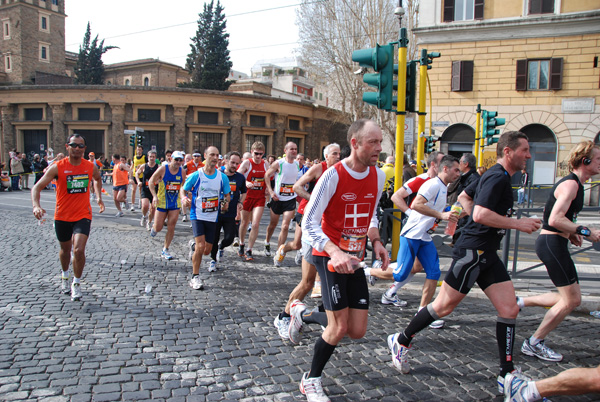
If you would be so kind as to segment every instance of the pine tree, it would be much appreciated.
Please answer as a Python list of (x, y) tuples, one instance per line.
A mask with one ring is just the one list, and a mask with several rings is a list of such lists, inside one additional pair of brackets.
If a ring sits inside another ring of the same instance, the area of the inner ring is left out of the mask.
[(101, 56), (109, 50), (118, 47), (114, 46), (104, 46), (104, 39), (98, 43), (98, 34), (90, 43), (91, 33), (90, 23), (88, 23), (82, 46), (80, 46), (79, 51), (75, 74), (77, 84), (99, 85), (103, 85), (104, 66)]
[(182, 86), (205, 89), (218, 90), (227, 90), (231, 82), (227, 80), (232, 66), (229, 55), (229, 34), (225, 32), (226, 28), (226, 22), (222, 7), (219, 1), (214, 6), (214, 1), (204, 4), (203, 12), (199, 14), (198, 27), (195, 37), (191, 39), (191, 50), (186, 62), (186, 69), (190, 72), (191, 82)]

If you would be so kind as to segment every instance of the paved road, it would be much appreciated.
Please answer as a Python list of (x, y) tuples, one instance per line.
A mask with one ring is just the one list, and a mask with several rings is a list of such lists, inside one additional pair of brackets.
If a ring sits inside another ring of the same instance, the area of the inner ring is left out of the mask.
[[(93, 401), (135, 400), (202, 401), (233, 400), (256, 401), (284, 401), (305, 400), (298, 390), (298, 380), (309, 368), (314, 341), (321, 331), (316, 326), (307, 331), (300, 345), (294, 346), (278, 337), (271, 321), (283, 307), (288, 295), (300, 277), (300, 270), (288, 256), (284, 268), (274, 268), (258, 247), (256, 262), (243, 263), (227, 248), (226, 261), (218, 272), (209, 274), (203, 266), (204, 291), (192, 291), (187, 284), (191, 273), (186, 246), (192, 230), (179, 222), (172, 250), (178, 259), (168, 263), (159, 257), (163, 234), (153, 239), (138, 224), (140, 212), (128, 212), (124, 218), (116, 219), (112, 208), (102, 217), (95, 214), (87, 254), (87, 262), (82, 283), (83, 301), (71, 302), (69, 297), (60, 294), (57, 244), (50, 218), (45, 226), (38, 226), (33, 219), (27, 193), (0, 193), (0, 220), (3, 224), (3, 257), (0, 266), (0, 400)], [(378, 304), (386, 284), (379, 283), (372, 287), (368, 334), (360, 341), (343, 340), (325, 369), (324, 386), (333, 401), (502, 401), (496, 394), (495, 379), (498, 364), (495, 340), (495, 316), (491, 304), (476, 290), (448, 319), (445, 330), (426, 330), (417, 336), (410, 356), (413, 370), (410, 375), (401, 375), (393, 368), (386, 344), (387, 334), (405, 327), (414, 313), (420, 298), (418, 281), (401, 294), (410, 304), (403, 309)], [(560, 364), (543, 362), (521, 355), (518, 350), (525, 336), (531, 334), (546, 310), (534, 308), (523, 311), (519, 318), (514, 360), (532, 377), (551, 375), (574, 366), (592, 367), (600, 363), (600, 321), (586, 314), (571, 315), (546, 342), (567, 357)], [(574, 398), (556, 397), (552, 401), (599, 401), (600, 395)], [(53, 193), (44, 191), (44, 207), (52, 206)], [(154, 286), (150, 296), (143, 293), (146, 283)]]

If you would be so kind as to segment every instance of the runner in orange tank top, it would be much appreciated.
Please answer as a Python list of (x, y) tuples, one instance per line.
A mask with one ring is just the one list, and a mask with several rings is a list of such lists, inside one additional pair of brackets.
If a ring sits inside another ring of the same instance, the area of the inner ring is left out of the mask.
[(127, 200), (127, 189), (129, 181), (129, 176), (130, 168), (126, 162), (126, 157), (118, 154), (114, 154), (113, 157), (114, 166), (112, 175), (113, 179), (113, 197), (115, 205), (118, 211), (115, 217), (122, 217), (124, 214), (121, 207), (121, 203), (125, 203), (125, 209), (128, 209)]
[[(62, 292), (66, 294), (70, 292), (72, 301), (81, 299), (80, 281), (85, 263), (85, 248), (90, 230), (92, 215), (89, 190), (92, 179), (101, 213), (106, 209), (102, 200), (102, 189), (100, 172), (97, 166), (83, 157), (86, 147), (85, 140), (80, 134), (73, 134), (66, 145), (68, 157), (61, 160), (51, 165), (40, 180), (34, 186), (31, 192), (34, 216), (39, 220), (43, 220), (46, 212), (40, 205), (40, 192), (55, 178), (57, 183), (54, 223), (56, 233), (60, 246), (59, 258), (62, 266)], [(71, 261), (71, 252), (73, 252), (73, 269), (74, 277), (73, 282), (69, 288), (69, 265)]]

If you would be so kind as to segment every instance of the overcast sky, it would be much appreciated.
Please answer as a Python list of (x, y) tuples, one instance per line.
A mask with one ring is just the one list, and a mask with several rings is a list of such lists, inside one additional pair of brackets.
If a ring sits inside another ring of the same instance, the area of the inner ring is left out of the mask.
[[(112, 45), (121, 48), (109, 50), (102, 58), (105, 64), (147, 58), (155, 58), (184, 67), (187, 55), (190, 51), (190, 38), (194, 36), (197, 28), (198, 14), (202, 12), (204, 2), (199, 0), (104, 0), (99, 7), (87, 1), (77, 0), (68, 0), (66, 4), (66, 51), (78, 52), (88, 21), (91, 25), (92, 38), (98, 34), (100, 39), (105, 39), (105, 45)], [(297, 48), (298, 34), (295, 10), (299, 0), (221, 0), (227, 20), (227, 31), (230, 35), (229, 49), (234, 70), (250, 74), (251, 67), (259, 60), (294, 56), (294, 52)]]

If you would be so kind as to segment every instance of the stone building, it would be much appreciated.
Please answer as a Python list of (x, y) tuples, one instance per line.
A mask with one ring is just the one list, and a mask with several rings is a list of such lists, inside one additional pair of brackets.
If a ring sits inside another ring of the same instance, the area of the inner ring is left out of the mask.
[[(549, 184), (566, 173), (565, 159), (573, 145), (585, 139), (599, 142), (600, 124), (600, 96), (598, 59), (600, 46), (600, 2), (594, 0), (420, 0), (419, 26), (415, 31), (419, 47), (441, 53), (441, 57), (434, 60), (429, 76), (432, 85), (433, 125), (440, 140), (441, 150), (456, 155), (473, 150), (477, 104), (481, 104), (482, 109), (498, 112), (498, 116), (507, 119), (501, 130), (520, 130), (529, 135), (533, 158), (527, 164), (534, 184)], [(486, 148), (486, 163), (495, 163), (494, 148)]]
[(332, 141), (345, 143), (346, 126), (335, 122), (341, 120), (338, 112), (305, 100), (285, 100), (272, 96), (272, 87), (249, 82), (230, 92), (178, 88), (176, 84), (190, 80), (187, 72), (179, 66), (153, 59), (146, 59), (108, 65), (105, 70), (105, 86), (72, 85), (77, 55), (64, 50), (65, 0), (0, 0), (0, 18), (4, 34), (0, 41), (0, 85), (0, 110), (1, 114), (0, 155), (5, 161), (9, 150), (15, 148), (28, 154), (43, 153), (50, 147), (57, 152), (63, 151), (68, 136), (78, 132), (86, 137), (89, 151), (108, 156), (113, 153), (133, 155), (125, 130), (143, 128), (143, 143), (145, 150), (156, 149), (160, 157), (166, 149), (177, 149), (189, 152), (215, 144), (223, 154), (231, 150), (246, 151), (257, 139), (265, 143), (267, 153), (281, 155), (286, 141), (297, 142), (300, 151), (312, 158), (322, 158), (322, 148)]

